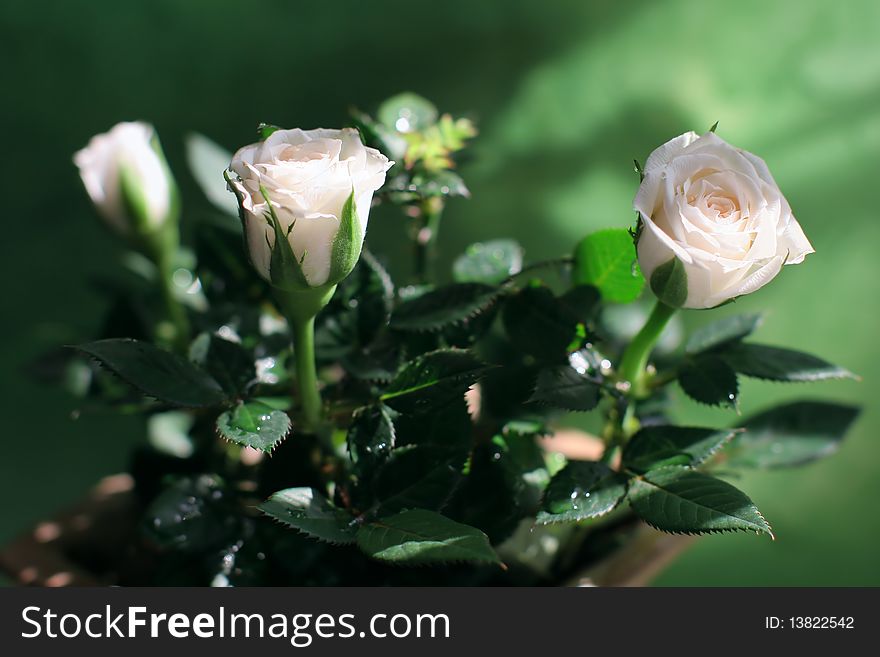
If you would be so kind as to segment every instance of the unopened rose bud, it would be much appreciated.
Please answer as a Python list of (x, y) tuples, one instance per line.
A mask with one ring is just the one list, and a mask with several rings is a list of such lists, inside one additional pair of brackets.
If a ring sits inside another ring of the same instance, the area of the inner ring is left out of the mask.
[(644, 166), (644, 178), (634, 201), (643, 223), (637, 246), (640, 267), (658, 298), (671, 307), (711, 308), (733, 298), (753, 292), (770, 282), (785, 264), (797, 264), (814, 251), (763, 160), (752, 154), (733, 147), (712, 132), (702, 136), (689, 132), (671, 140), (654, 151)]
[(109, 132), (94, 136), (86, 147), (76, 153), (74, 159), (87, 192), (101, 215), (114, 230), (127, 237), (136, 237), (154, 234), (170, 220), (176, 219), (176, 189), (153, 127), (143, 122), (124, 122), (116, 125)]
[(384, 184), (386, 171), (394, 164), (377, 150), (364, 146), (355, 129), (274, 130), (265, 140), (242, 148), (233, 157), (227, 179), (239, 201), (249, 258), (259, 274), (279, 289), (292, 291), (334, 285), (349, 274), (360, 256), (373, 194)]

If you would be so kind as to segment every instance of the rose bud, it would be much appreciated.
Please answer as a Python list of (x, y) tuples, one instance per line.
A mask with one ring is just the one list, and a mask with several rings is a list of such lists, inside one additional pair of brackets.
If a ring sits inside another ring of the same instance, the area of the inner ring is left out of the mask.
[(154, 129), (151, 125), (141, 122), (124, 122), (116, 125), (108, 132), (94, 136), (86, 147), (76, 153), (74, 159), (87, 192), (101, 215), (113, 229), (123, 236), (136, 238), (154, 234), (170, 220), (177, 220), (177, 190)]
[(739, 296), (751, 293), (765, 285), (777, 275), (784, 264), (797, 264), (814, 251), (763, 160), (752, 154), (731, 146), (711, 131), (702, 136), (689, 132), (667, 142), (650, 155), (643, 170), (644, 178), (633, 203), (643, 222), (636, 245), (641, 269), (657, 297), (670, 307), (711, 308)]
[(249, 258), (260, 276), (281, 290), (294, 291), (333, 286), (349, 274), (359, 258), (365, 234), (373, 193), (384, 184), (386, 171), (394, 164), (377, 150), (364, 146), (355, 129), (276, 130), (262, 141), (240, 149), (233, 157), (227, 181), (238, 199)]

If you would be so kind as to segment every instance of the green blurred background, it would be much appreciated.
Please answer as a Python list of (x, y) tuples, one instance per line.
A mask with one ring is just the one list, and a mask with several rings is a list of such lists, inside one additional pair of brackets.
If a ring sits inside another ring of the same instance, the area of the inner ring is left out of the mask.
[[(877, 177), (880, 158), (880, 3), (868, 0), (833, 3), (817, 0), (711, 2), (682, 0), (664, 2), (593, 0), (400, 2), (157, 0), (149, 2), (5, 2), (0, 9), (4, 138), (5, 232), (0, 247), (4, 284), (1, 359), (4, 421), (0, 493), (0, 543), (78, 497), (100, 476), (122, 469), (131, 446), (144, 438), (140, 421), (93, 412), (71, 420), (72, 401), (61, 392), (35, 384), (23, 375), (24, 364), (47, 348), (94, 332), (107, 301), (89, 285), (89, 277), (117, 266), (118, 248), (97, 224), (70, 159), (74, 151), (119, 120), (144, 119), (155, 123), (181, 185), (190, 217), (208, 208), (185, 167), (181, 138), (194, 129), (230, 148), (252, 141), (258, 121), (305, 127), (342, 125), (350, 103), (369, 110), (394, 92), (410, 89), (429, 97), (443, 110), (472, 116), (482, 129), (463, 172), (474, 198), (450, 202), (439, 243), (447, 261), (470, 242), (502, 235), (519, 239), (531, 260), (566, 253), (577, 239), (594, 228), (629, 225), (637, 181), (630, 164), (673, 135), (720, 121), (719, 135), (765, 157), (817, 251), (804, 266), (787, 268), (767, 289), (715, 314), (770, 309), (759, 340), (813, 351), (860, 374), (864, 380), (791, 387), (746, 381), (741, 398), (745, 414), (785, 398), (828, 397), (861, 403), (866, 409), (839, 455), (804, 469), (756, 474), (741, 483), (775, 526), (776, 542), (746, 534), (704, 538), (658, 580), (663, 585), (878, 585), (880, 415), (875, 400), (880, 388)], [(404, 264), (403, 220), (389, 209), (371, 215), (369, 243)], [(682, 419), (732, 424), (731, 412), (707, 410), (681, 399)], [(691, 326), (706, 322), (710, 315), (689, 311), (683, 318)]]

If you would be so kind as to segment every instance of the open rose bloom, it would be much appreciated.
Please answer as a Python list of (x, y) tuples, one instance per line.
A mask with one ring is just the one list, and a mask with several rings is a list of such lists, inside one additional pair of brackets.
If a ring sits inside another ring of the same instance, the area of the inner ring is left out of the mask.
[[(752, 154), (731, 146), (711, 131), (703, 136), (688, 132), (671, 140), (654, 151), (645, 163), (643, 180), (633, 203), (644, 224), (638, 243), (639, 264), (646, 278), (662, 300), (673, 305), (690, 308), (712, 308), (732, 298), (753, 292), (771, 281), (785, 264), (798, 264), (813, 250), (763, 160)], [(667, 282), (670, 263), (675, 265), (676, 275), (679, 279), (678, 292), (668, 296), (657, 288)]]
[(350, 239), (357, 242), (358, 253), (365, 234), (373, 193), (383, 185), (386, 172), (393, 163), (378, 151), (364, 146), (357, 131), (353, 129), (275, 130), (263, 141), (243, 147), (233, 157), (230, 168), (239, 178), (231, 183), (241, 202), (247, 247), (252, 264), (263, 278), (272, 283), (271, 263), (277, 233), (267, 218), (269, 200), (309, 287), (316, 287), (338, 282), (338, 276), (333, 273), (334, 244), (342, 224), (344, 207), (352, 193), (356, 212), (356, 230)]

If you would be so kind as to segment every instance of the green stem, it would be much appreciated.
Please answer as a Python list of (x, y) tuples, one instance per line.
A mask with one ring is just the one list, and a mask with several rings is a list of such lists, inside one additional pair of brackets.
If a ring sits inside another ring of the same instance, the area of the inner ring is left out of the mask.
[(314, 348), (314, 331), (315, 317), (301, 321), (296, 321), (291, 326), (294, 342), (294, 349), (296, 376), (299, 395), (303, 416), (309, 429), (316, 431), (321, 424), (323, 416), (322, 403), (318, 387)]
[(443, 209), (443, 200), (437, 196), (426, 200), (421, 205), (421, 211), (420, 226), (415, 237), (415, 268), (416, 278), (419, 283), (427, 283), (430, 279), (431, 270), (435, 257), (435, 247)]
[(300, 291), (289, 291), (275, 290), (279, 305), (289, 324), (293, 338), (295, 369), (298, 396), (306, 430), (319, 434), (323, 421), (323, 407), (318, 385), (315, 354), (315, 318), (320, 310), (327, 304), (335, 291), (336, 286), (332, 285)]
[(188, 346), (190, 330), (189, 319), (185, 308), (175, 294), (173, 279), (174, 269), (174, 257), (177, 251), (178, 243), (177, 235), (167, 230), (153, 236), (148, 242), (147, 249), (149, 255), (156, 267), (158, 275), (160, 292), (169, 329), (165, 331), (160, 331), (160, 337), (168, 341), (178, 352), (185, 352)]
[(648, 319), (645, 324), (624, 352), (618, 371), (619, 380), (630, 383), (629, 396), (633, 398), (641, 398), (647, 394), (645, 372), (651, 352), (657, 340), (676, 309), (658, 300)]

